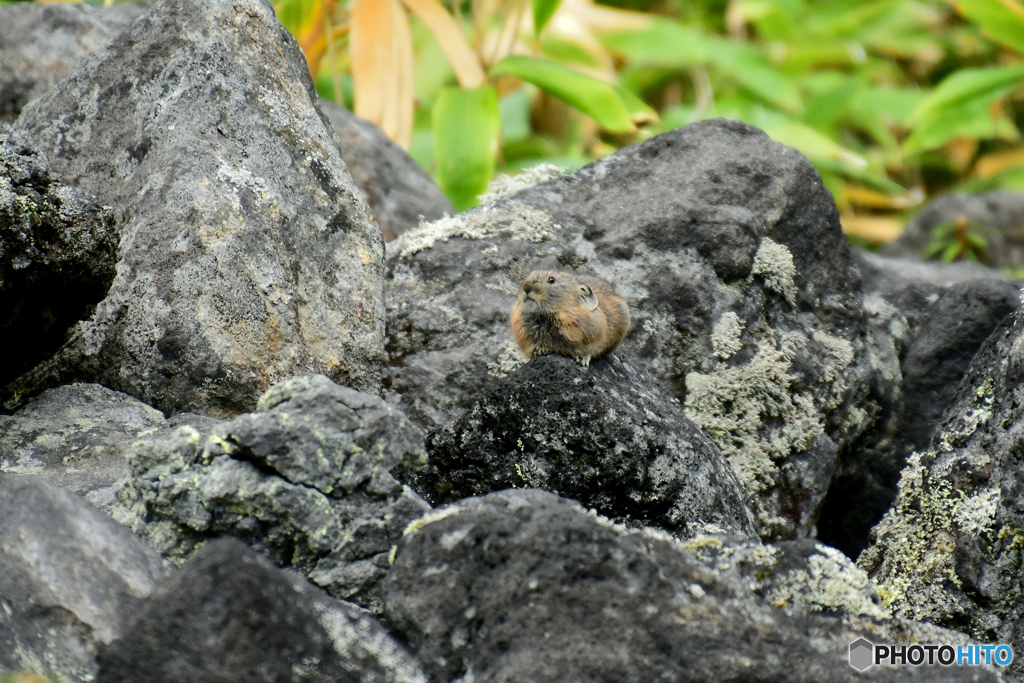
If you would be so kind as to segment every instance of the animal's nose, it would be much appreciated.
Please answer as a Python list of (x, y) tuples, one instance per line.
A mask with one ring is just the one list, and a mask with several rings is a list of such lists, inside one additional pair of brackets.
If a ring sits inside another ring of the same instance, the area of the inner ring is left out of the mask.
[(529, 281), (528, 281), (523, 284), (522, 288), (524, 292), (529, 293), (531, 292), (533, 288), (533, 284)]

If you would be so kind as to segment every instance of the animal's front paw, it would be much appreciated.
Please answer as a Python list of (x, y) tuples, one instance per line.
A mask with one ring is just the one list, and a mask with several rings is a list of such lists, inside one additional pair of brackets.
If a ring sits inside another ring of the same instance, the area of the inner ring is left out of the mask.
[(589, 364), (591, 357), (589, 356), (585, 356), (583, 357), (576, 357), (575, 360), (583, 366), (585, 367), (589, 366)]

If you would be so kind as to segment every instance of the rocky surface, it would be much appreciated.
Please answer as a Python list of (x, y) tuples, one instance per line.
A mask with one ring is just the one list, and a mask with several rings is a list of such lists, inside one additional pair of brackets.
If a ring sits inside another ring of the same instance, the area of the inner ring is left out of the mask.
[(123, 636), (102, 649), (97, 683), (128, 683), (144, 679), (153, 683), (218, 683), (227, 680), (261, 682), (413, 683), (426, 680), (414, 661), (371, 616), (350, 605), (326, 597), (300, 577), (284, 573), (238, 541), (222, 540), (211, 543), (157, 587), (125, 625)]
[[(385, 586), (386, 616), (398, 632), (405, 637), (433, 681), (470, 680), (535, 681), (847, 681), (857, 677), (847, 663), (848, 643), (869, 632), (850, 629), (839, 619), (811, 613), (791, 614), (771, 607), (741, 583), (710, 570), (692, 550), (667, 535), (646, 530), (628, 531), (586, 511), (577, 504), (539, 490), (511, 490), (469, 499), (431, 513), (404, 536)], [(902, 667), (871, 670), (872, 680), (997, 680), (999, 675), (972, 667), (959, 670)]]
[(389, 246), (387, 292), (389, 357), (384, 384), (414, 421), (433, 429), (471, 408), (487, 387), (523, 362), (511, 339), (507, 317), (519, 285), (531, 269), (566, 269), (594, 273), (613, 284), (634, 310), (634, 334), (623, 343), (684, 403), (688, 416), (716, 442), (752, 495), (761, 533), (766, 537), (789, 537), (813, 534), (816, 513), (843, 452), (890, 399), (899, 373), (871, 345), (858, 277), (832, 199), (813, 167), (796, 151), (775, 143), (758, 130), (737, 122), (713, 120), (696, 123), (627, 148), (572, 175), (554, 179), (472, 211), (410, 231)]
[(857, 259), (865, 276), (866, 307), (873, 315), (878, 349), (890, 344), (889, 355), (898, 358), (900, 373), (899, 391), (873, 431), (865, 435), (847, 454), (822, 506), (817, 537), (856, 558), (867, 545), (869, 531), (881, 519), (894, 501), (901, 470), (912, 452), (925, 449), (945, 409), (950, 405), (966, 369), (980, 346), (1005, 316), (1019, 306), (1020, 287), (1001, 272), (976, 264), (915, 263), (860, 253)]
[(382, 238), (340, 157), (336, 135), (320, 110), (305, 60), (295, 40), (277, 21), (269, 4), (258, 0), (171, 0), (161, 3), (87, 58), (76, 72), (24, 109), (16, 124), (48, 155), (52, 172), (113, 208), (121, 234), (120, 262), (112, 287), (92, 318), (76, 326), (71, 338), (54, 358), (29, 372), (14, 386), (34, 389), (71, 379), (102, 382), (168, 412), (188, 410), (225, 416), (251, 409), (269, 385), (301, 372), (320, 372), (357, 389), (377, 390), (383, 353)]
[(976, 225), (987, 242), (985, 253), (992, 266), (1024, 269), (1024, 193), (1009, 191), (991, 191), (972, 195), (954, 194), (941, 196), (929, 203), (909, 221), (898, 239), (883, 250), (885, 255), (922, 260), (927, 246), (931, 241), (932, 230), (942, 224), (954, 223), (959, 219), (964, 219)]
[(31, 670), (58, 680), (91, 681), (96, 672), (96, 649), (120, 636), (122, 620), (136, 609), (140, 599), (149, 594), (164, 573), (160, 557), (134, 535), (77, 496), (34, 477), (0, 474), (0, 663), (0, 671)]
[(356, 116), (343, 106), (321, 99), (320, 106), (338, 135), (342, 155), (355, 183), (363, 193), (383, 234), (385, 241), (393, 240), (406, 231), (419, 225), (421, 220), (432, 221), (455, 212), (449, 200), (423, 169), (376, 125)]
[(133, 20), (145, 12), (145, 4), (124, 1), (108, 7), (96, 7), (80, 4), (17, 3), (0, 7), (0, 24), (5, 28), (0, 34), (0, 121), (13, 121), (28, 102), (43, 95), (76, 69), (82, 59), (123, 31)]
[[(958, 629), (984, 642), (1010, 643), (1017, 652), (1024, 648), (1021, 584), (1021, 554), (1024, 547), (1024, 523), (1020, 502), (1022, 476), (1019, 459), (1024, 445), (1022, 411), (1024, 404), (1024, 321), (1019, 310), (1005, 319), (976, 355), (928, 450), (913, 454), (902, 474), (897, 501), (872, 534), (872, 544), (858, 560), (879, 585), (879, 591), (894, 613), (909, 620), (926, 620)], [(1017, 661), (1012, 670), (1019, 676), (1024, 669)]]
[(540, 356), (494, 384), (478, 405), (457, 420), (432, 433), (428, 439), (428, 463), (420, 480), (435, 504), (514, 487), (541, 488), (575, 500), (613, 519), (635, 524), (654, 525), (685, 536), (710, 529), (756, 537), (756, 524), (747, 506), (747, 495), (716, 445), (683, 415), (682, 408), (635, 359), (620, 354), (593, 360), (588, 368), (562, 356)]
[(139, 533), (170, 561), (180, 564), (209, 538), (223, 536), (237, 537), (264, 552), (282, 566), (293, 567), (333, 594), (379, 611), (379, 585), (389, 565), (389, 552), (407, 525), (430, 508), (421, 498), (393, 478), (389, 471), (403, 463), (407, 468), (423, 463), (423, 435), (403, 414), (375, 396), (340, 387), (323, 376), (297, 377), (272, 388), (260, 400), (257, 412), (216, 425), (205, 439), (195, 428), (184, 426), (165, 439), (138, 443), (127, 454), (132, 475), (119, 486), (113, 516)]
[(94, 384), (71, 384), (47, 390), (12, 415), (0, 415), (0, 472), (36, 475), (81, 495), (101, 509), (109, 512), (114, 502), (116, 482), (129, 474), (127, 452), (135, 441), (166, 437), (185, 423), (207, 432), (217, 421), (197, 414), (180, 413), (167, 419), (157, 410), (125, 394)]
[(13, 135), (10, 128), (0, 122), (0, 335), (4, 340), (4, 361), (0, 366), (0, 387), (58, 350), (66, 340), (73, 324), (90, 316), (114, 279), (117, 256), (118, 235), (112, 213), (82, 191), (55, 181), (51, 176), (46, 156), (22, 136)]

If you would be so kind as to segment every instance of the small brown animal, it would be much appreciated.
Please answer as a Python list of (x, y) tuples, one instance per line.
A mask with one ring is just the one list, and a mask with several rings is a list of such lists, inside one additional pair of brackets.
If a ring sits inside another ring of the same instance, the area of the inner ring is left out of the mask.
[(577, 275), (561, 271), (534, 271), (525, 279), (511, 313), (511, 323), (513, 334), (519, 347), (527, 358), (549, 354), (567, 355), (587, 367), (591, 358), (602, 356), (616, 348), (630, 330), (631, 322), (629, 307), (614, 291), (611, 285), (597, 278)]

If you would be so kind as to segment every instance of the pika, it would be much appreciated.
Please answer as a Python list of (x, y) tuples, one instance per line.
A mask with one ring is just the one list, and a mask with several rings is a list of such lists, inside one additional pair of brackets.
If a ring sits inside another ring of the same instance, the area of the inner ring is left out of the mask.
[(611, 285), (597, 278), (577, 275), (560, 271), (534, 271), (525, 279), (511, 312), (511, 327), (518, 346), (527, 358), (549, 354), (568, 356), (587, 366), (592, 358), (602, 356), (617, 347), (631, 329), (631, 319), (628, 305), (617, 295)]

